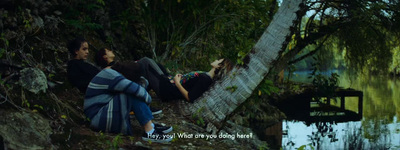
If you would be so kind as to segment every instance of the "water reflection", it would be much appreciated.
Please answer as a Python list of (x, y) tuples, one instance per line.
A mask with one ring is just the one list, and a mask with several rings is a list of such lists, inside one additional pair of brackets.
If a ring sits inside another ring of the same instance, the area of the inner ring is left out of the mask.
[[(329, 122), (321, 122), (313, 123), (308, 126), (303, 122), (295, 121), (282, 121), (282, 129), (284, 134), (281, 141), (283, 149), (295, 149), (299, 148), (310, 149), (400, 149), (400, 122), (398, 118), (400, 115), (400, 81), (390, 77), (364, 76), (350, 76), (346, 73), (340, 73), (339, 86), (346, 88), (351, 88), (363, 91), (364, 95), (363, 112), (363, 116), (361, 121), (354, 121), (341, 123)], [(294, 75), (292, 80), (302, 82), (311, 82), (307, 78), (308, 72), (298, 72)], [(346, 109), (357, 112), (358, 110), (358, 103), (354, 100), (346, 100)]]

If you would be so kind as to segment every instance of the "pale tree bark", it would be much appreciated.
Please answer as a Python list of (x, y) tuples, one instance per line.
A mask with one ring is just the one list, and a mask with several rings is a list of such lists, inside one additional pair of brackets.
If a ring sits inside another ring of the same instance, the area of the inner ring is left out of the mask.
[(179, 104), (182, 114), (188, 116), (196, 115), (204, 120), (208, 127), (214, 129), (221, 128), (223, 123), (227, 116), (228, 116), (251, 95), (253, 91), (260, 83), (269, 72), (273, 66), (272, 65), (273, 62), (278, 59), (279, 55), (286, 47), (294, 31), (290, 30), (298, 24), (298, 18), (303, 16), (296, 16), (301, 9), (304, 0), (284, 0), (274, 18), (254, 47), (252, 51), (249, 55), (250, 60), (246, 67), (235, 68), (229, 75), (213, 85), (211, 88), (193, 103), (188, 103), (182, 102)]

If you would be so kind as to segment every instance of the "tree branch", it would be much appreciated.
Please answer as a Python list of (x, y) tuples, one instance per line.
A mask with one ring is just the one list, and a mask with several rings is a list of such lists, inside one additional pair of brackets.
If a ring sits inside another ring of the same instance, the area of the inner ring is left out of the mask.
[(18, 69), (22, 69), (23, 67), (21, 65), (13, 64), (10, 62), (4, 59), (0, 59), (0, 63), (2, 66), (6, 66), (11, 67)]
[(323, 43), (319, 44), (319, 46), (314, 50), (296, 59), (288, 62), (289, 65), (292, 64), (296, 63), (308, 57), (313, 55), (318, 51), (319, 51), (328, 38), (329, 36), (329, 35), (321, 42)]

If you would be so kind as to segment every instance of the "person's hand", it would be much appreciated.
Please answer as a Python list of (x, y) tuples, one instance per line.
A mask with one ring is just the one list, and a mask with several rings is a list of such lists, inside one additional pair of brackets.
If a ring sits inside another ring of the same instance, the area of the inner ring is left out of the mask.
[(180, 81), (182, 78), (182, 74), (176, 74), (174, 78), (174, 82), (176, 83), (180, 83)]

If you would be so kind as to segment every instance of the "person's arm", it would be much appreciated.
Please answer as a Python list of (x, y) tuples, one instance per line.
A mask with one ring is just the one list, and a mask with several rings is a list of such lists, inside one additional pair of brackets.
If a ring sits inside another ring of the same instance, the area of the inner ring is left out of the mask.
[(181, 74), (178, 74), (174, 77), (174, 81), (176, 86), (186, 100), (190, 101), (189, 96), (189, 92), (181, 85), (180, 81), (182, 77), (182, 76)]
[(146, 90), (146, 89), (134, 82), (127, 79), (121, 75), (119, 75), (111, 81), (113, 82), (109, 84), (109, 89), (114, 91), (121, 92), (134, 95), (140, 99), (147, 103), (150, 103), (152, 100), (151, 96), (150, 96)]

